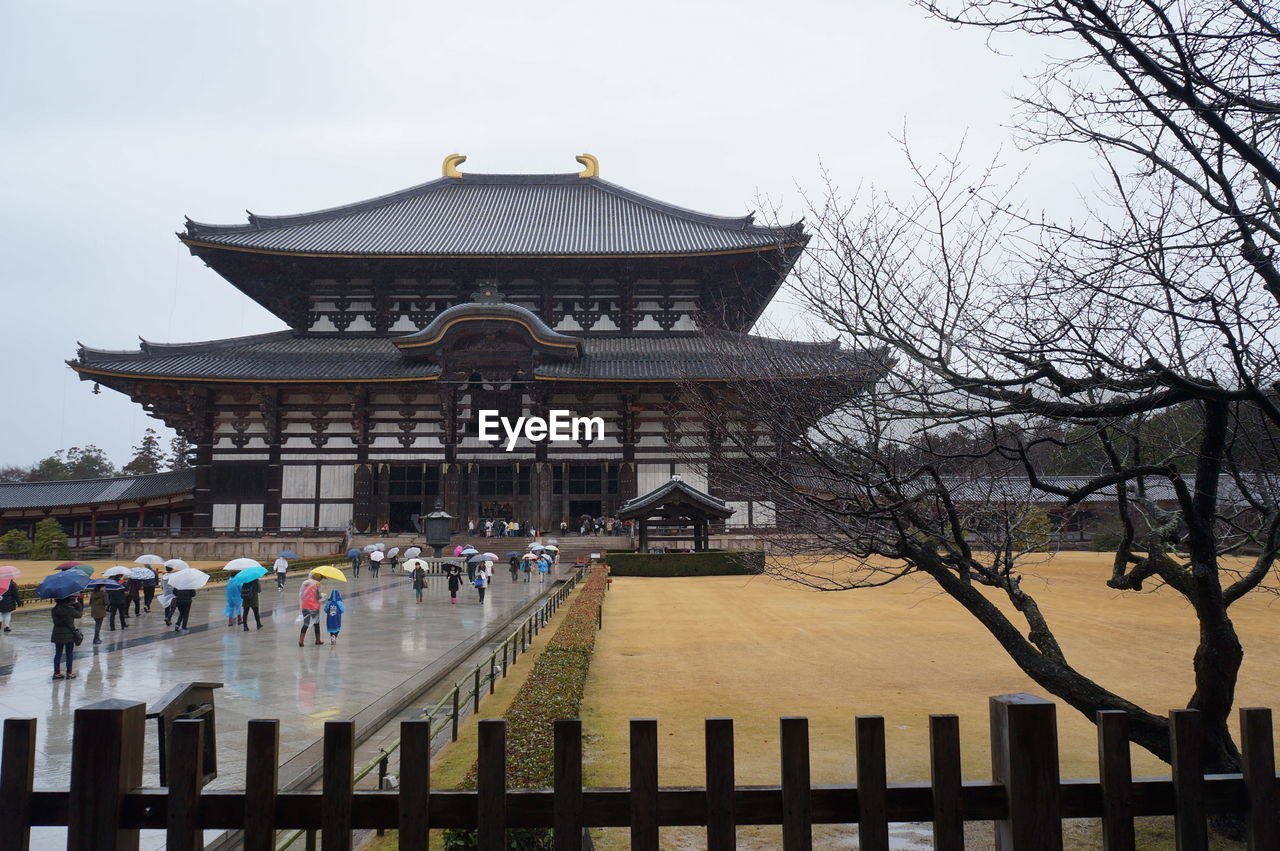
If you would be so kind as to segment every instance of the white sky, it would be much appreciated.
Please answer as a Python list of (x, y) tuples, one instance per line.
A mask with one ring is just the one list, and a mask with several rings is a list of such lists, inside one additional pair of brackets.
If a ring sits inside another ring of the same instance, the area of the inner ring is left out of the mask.
[[(906, 185), (905, 165), (891, 137), (907, 126), (915, 152), (925, 158), (953, 148), (965, 133), (975, 162), (1004, 146), (1015, 168), (1028, 167), (1022, 189), (1035, 207), (1052, 207), (1091, 185), (1088, 169), (1065, 152), (1025, 157), (1008, 141), (1012, 91), (1022, 89), (1021, 73), (1036, 70), (1039, 45), (1005, 40), (994, 54), (977, 31), (953, 31), (902, 0), (635, 3), (624, 13), (605, 3), (491, 1), (462, 8), (416, 2), (289, 0), (203, 3), (7, 0), (0, 40), (0, 270), (5, 300), (3, 395), (9, 409), (0, 424), (0, 464), (28, 464), (60, 448), (95, 443), (122, 465), (147, 425), (163, 428), (123, 395), (106, 389), (98, 397), (65, 366), (80, 341), (98, 348), (136, 349), (138, 336), (159, 342), (215, 339), (282, 329), (284, 325), (190, 255), (175, 237), (186, 215), (205, 222), (241, 222), (247, 209), (266, 214), (296, 213), (359, 200), (439, 177), (441, 159), (451, 151), (469, 155), (464, 172), (576, 172), (575, 153), (594, 153), (606, 179), (673, 203), (719, 214), (742, 214), (768, 196), (801, 216), (797, 186), (817, 190), (820, 163), (848, 190), (868, 182), (895, 189)], [(780, 304), (765, 320), (803, 337), (805, 328)]]

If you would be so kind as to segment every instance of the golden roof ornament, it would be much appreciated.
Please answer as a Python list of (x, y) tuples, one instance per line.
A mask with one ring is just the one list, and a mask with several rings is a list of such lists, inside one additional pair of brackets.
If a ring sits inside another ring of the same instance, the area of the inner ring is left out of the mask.
[(595, 156), (588, 153), (584, 153), (575, 157), (576, 161), (584, 166), (584, 170), (577, 175), (581, 178), (594, 178), (599, 177), (599, 164), (598, 160)]
[(459, 165), (467, 160), (467, 156), (455, 153), (446, 156), (443, 161), (442, 168), (442, 175), (446, 178), (460, 178), (464, 175), (457, 169)]

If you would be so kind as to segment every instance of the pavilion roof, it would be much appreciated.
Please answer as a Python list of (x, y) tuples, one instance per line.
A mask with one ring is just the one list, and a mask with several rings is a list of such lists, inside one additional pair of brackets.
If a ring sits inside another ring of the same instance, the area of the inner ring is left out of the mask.
[(725, 502), (694, 487), (676, 475), (650, 492), (627, 501), (617, 512), (616, 516), (623, 520), (643, 517), (652, 511), (671, 504), (690, 505), (710, 516), (722, 519), (730, 516), (735, 512)]
[(151, 474), (94, 479), (36, 482), (0, 483), (0, 509), (47, 508), (135, 501), (191, 492), (195, 483), (194, 469)]
[(188, 220), (183, 242), (235, 250), (318, 256), (425, 257), (485, 257), (658, 256), (755, 251), (802, 244), (807, 239), (800, 224), (777, 227), (756, 225), (752, 216), (726, 217), (701, 213), (656, 200), (601, 179), (570, 174), (523, 175), (466, 173), (458, 177), (445, 177), (372, 199), (299, 215), (263, 216), (250, 213), (246, 224), (216, 225)]
[[(306, 336), (287, 331), (206, 342), (171, 344), (143, 342), (140, 350), (111, 351), (82, 347), (70, 365), (88, 379), (111, 376), (177, 380), (249, 382), (292, 381), (296, 382), (430, 380), (439, 376), (441, 367), (431, 360), (407, 358), (397, 346), (397, 341), (413, 338)], [(883, 365), (866, 355), (842, 349), (832, 343), (800, 343), (734, 332), (716, 332), (698, 335), (576, 338), (582, 353), (567, 360), (543, 363), (534, 370), (534, 380), (621, 381), (741, 380), (751, 378), (843, 377), (875, 378)]]

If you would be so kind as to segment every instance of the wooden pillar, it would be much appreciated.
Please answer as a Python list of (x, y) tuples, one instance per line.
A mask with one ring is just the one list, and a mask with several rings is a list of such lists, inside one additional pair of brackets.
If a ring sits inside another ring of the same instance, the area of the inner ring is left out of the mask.
[(264, 502), (263, 531), (271, 531), (276, 532), (280, 531), (281, 513), (281, 502), (283, 479), (283, 468), (281, 460), (281, 446), (278, 440), (270, 444), (268, 460), (267, 487)]
[(993, 780), (1005, 786), (1008, 807), (1006, 819), (995, 822), (996, 851), (1059, 851), (1063, 848), (1055, 704), (1030, 694), (1009, 694), (990, 698), (989, 707)]
[(73, 725), (72, 759), (68, 808), (67, 849), (71, 851), (96, 851), (107, 847), (123, 851), (137, 851), (139, 844), (139, 830), (124, 830), (120, 827), (123, 796), (141, 785), (145, 736), (145, 703), (110, 698), (75, 710)]
[(90, 546), (96, 546), (97, 542), (97, 522), (98, 518), (96, 506), (91, 511), (90, 521), (91, 525), (90, 536)]
[(193, 494), (193, 525), (200, 530), (212, 527), (212, 506), (213, 502), (212, 485), (212, 440), (196, 444), (194, 465), (195, 479)]

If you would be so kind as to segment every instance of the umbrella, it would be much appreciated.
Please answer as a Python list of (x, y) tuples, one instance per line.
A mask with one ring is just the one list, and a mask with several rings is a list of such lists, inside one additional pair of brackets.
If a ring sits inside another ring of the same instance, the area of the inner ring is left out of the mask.
[(240, 571), (229, 581), (229, 585), (242, 585), (268, 575), (269, 571), (264, 567), (260, 565), (246, 568)]
[(414, 546), (409, 548), (404, 551), (405, 557), (410, 559), (418, 557), (422, 551), (419, 547)]
[(256, 560), (248, 558), (237, 558), (228, 562), (222, 569), (232, 571), (237, 571), (256, 566), (260, 566)]
[(87, 576), (91, 576), (95, 570), (92, 566), (79, 563), (65, 563), (54, 568), (60, 571), (78, 571)]
[(463, 554), (464, 547), (460, 545), (454, 548), (454, 556), (459, 556)]
[(54, 568), (57, 570), (65, 570), (82, 566), (84, 563), (70, 561), (59, 564)]
[(546, 538), (546, 545), (558, 545), (558, 540), (554, 538)]
[(188, 569), (191, 566), (186, 562), (178, 557), (173, 559), (170, 559), (164, 562), (164, 566), (176, 570)]
[(402, 563), (401, 567), (404, 571), (411, 572), (420, 567), (424, 570), (429, 570), (429, 565), (421, 559), (411, 558)]
[(287, 559), (298, 559), (299, 557), (295, 552), (287, 550), (278, 553), (279, 557)]
[(506, 553), (505, 552), (502, 558), (505, 560), (513, 557), (518, 558), (523, 554), (517, 551), (510, 551)]
[(134, 560), (136, 564), (148, 565), (151, 564), (163, 564), (164, 559), (154, 554), (144, 554)]
[(535, 544), (530, 545), (529, 550), (531, 552), (536, 552), (546, 549), (542, 544)]
[(347, 578), (340, 570), (332, 566), (321, 566), (312, 571), (313, 574), (323, 577), (335, 579), (339, 581), (346, 582)]
[(383, 552), (375, 550), (375, 551), (369, 554), (370, 560), (373, 562), (381, 562), (385, 557)]
[(104, 576), (108, 577), (117, 576), (122, 576), (129, 577), (133, 568), (118, 565), (110, 568), (104, 571)]
[(400, 547), (394, 547), (387, 551), (387, 556), (393, 558), (397, 556), (400, 551)]
[(209, 575), (194, 568), (186, 568), (169, 575), (169, 585), (172, 590), (195, 590), (205, 585), (209, 580)]
[(484, 554), (476, 554), (468, 557), (468, 563), (482, 563), (486, 561), (493, 561), (497, 559), (487, 559)]
[(559, 547), (553, 544), (548, 544), (543, 549), (547, 551), (559, 552)]
[(522, 560), (537, 560), (538, 557), (532, 553), (526, 553), (522, 556)]
[(37, 598), (46, 599), (59, 599), (76, 595), (83, 590), (89, 581), (89, 577), (78, 571), (69, 570), (52, 574), (46, 577), (36, 589)]
[(113, 579), (99, 578), (89, 580), (85, 587), (90, 589), (95, 588), (102, 588), (106, 590), (119, 590), (124, 587)]
[(495, 561), (499, 560), (498, 556), (491, 552), (485, 552), (480, 554), (484, 560), (491, 561)]
[(358, 557), (362, 555), (364, 551), (362, 549), (353, 547), (346, 552), (346, 558), (352, 559)]
[(363, 547), (363, 552), (368, 553), (375, 551), (377, 548), (377, 544), (368, 544)]
[(375, 549), (379, 551), (385, 551), (386, 547), (385, 543), (378, 543), (374, 544)]
[(12, 579), (6, 578), (2, 578), (0, 581), (0, 594), (8, 593), (7, 592), (9, 588), (12, 583)]
[(21, 572), (18, 568), (11, 566), (0, 566), (0, 578), (15, 578), (21, 576)]
[(471, 555), (480, 552), (475, 548), (471, 546), (467, 546), (454, 555)]
[(145, 580), (154, 580), (156, 577), (155, 572), (146, 567), (137, 567), (129, 569), (129, 577), (134, 579)]

